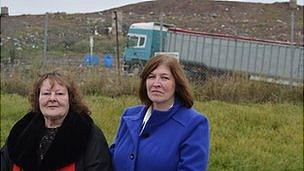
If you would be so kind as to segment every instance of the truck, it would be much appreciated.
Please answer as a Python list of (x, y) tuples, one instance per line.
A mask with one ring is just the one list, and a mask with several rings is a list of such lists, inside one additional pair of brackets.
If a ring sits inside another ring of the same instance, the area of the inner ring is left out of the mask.
[(265, 40), (247, 37), (202, 32), (186, 30), (178, 28), (173, 25), (154, 22), (147, 22), (145, 23), (135, 23), (130, 26), (127, 35), (127, 41), (123, 56), (124, 66), (124, 70), (130, 73), (139, 73), (143, 68), (147, 61), (156, 54), (163, 53), (172, 54), (178, 57), (186, 72), (190, 73), (190, 75), (205, 77), (207, 73), (218, 73), (235, 72), (248, 74), (251, 78), (265, 78), (275, 80), (286, 80), (289, 82), (303, 82), (304, 50), (304, 45), (287, 42), (269, 40)]

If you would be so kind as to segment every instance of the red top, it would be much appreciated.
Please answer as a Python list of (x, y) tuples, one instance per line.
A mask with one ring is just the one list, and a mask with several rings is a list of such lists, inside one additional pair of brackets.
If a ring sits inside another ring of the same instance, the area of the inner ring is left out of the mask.
[[(57, 170), (58, 171), (76, 171), (75, 163), (72, 163), (64, 167)], [(14, 164), (13, 167), (12, 171), (22, 171), (21, 167), (18, 166)]]

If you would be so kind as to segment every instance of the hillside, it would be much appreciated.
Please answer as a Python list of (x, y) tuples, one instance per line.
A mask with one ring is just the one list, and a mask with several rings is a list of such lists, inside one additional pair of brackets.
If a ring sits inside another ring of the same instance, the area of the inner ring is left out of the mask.
[[(165, 13), (164, 21), (168, 23), (173, 23), (178, 27), (192, 30), (209, 32), (245, 36), (255, 37), (263, 39), (279, 40), (283, 41), (290, 40), (290, 28), (291, 14), (288, 3), (280, 3), (268, 4), (254, 3), (232, 2), (219, 2), (209, 1), (187, 0), (166, 0), (164, 1), (159, 1), (142, 3), (135, 5), (126, 6), (120, 9), (126, 14), (130, 14), (125, 17), (128, 22), (152, 20), (153, 21), (158, 19), (161, 11)], [(303, 42), (303, 6), (299, 6), (295, 13), (296, 23), (297, 42)]]
[[(104, 11), (99, 11), (92, 13), (78, 13), (74, 14), (58, 13), (54, 13), (48, 14), (48, 42), (50, 47), (55, 45), (62, 44), (64, 48), (68, 48), (84, 40), (87, 40), (93, 29), (101, 33), (106, 33), (106, 29), (110, 26), (112, 21), (111, 16), (114, 10), (120, 11), (123, 15), (122, 25), (125, 31), (131, 23), (138, 22), (159, 21), (161, 12), (164, 12), (163, 22), (173, 24), (180, 28), (199, 31), (235, 35), (282, 41), (289, 41), (291, 30), (291, 11), (288, 3), (278, 3), (268, 4), (254, 3), (213, 1), (202, 0), (158, 0), (139, 3)], [(43, 44), (45, 15), (21, 15), (19, 16), (1, 16), (1, 48), (13, 44), (18, 47), (27, 46), (41, 48)], [(295, 42), (303, 44), (304, 37), (303, 24), (303, 6), (298, 6), (295, 12)], [(1, 57), (3, 56), (1, 51)]]

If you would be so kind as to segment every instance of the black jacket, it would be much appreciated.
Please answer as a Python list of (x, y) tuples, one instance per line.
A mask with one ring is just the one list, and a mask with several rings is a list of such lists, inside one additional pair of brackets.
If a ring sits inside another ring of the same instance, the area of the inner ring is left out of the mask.
[(54, 140), (50, 146), (43, 160), (39, 163), (37, 152), (38, 147), (44, 131), (44, 119), (42, 114), (37, 114), (30, 112), (15, 124), (10, 132), (5, 145), (1, 149), (1, 171), (11, 171), (13, 163), (21, 167), (26, 171), (47, 171), (59, 169), (71, 163), (76, 163), (76, 171), (107, 171), (111, 170), (111, 160), (106, 139), (105, 138), (102, 131), (96, 126), (91, 118), (87, 115), (82, 115), (71, 113), (68, 114), (59, 129)]

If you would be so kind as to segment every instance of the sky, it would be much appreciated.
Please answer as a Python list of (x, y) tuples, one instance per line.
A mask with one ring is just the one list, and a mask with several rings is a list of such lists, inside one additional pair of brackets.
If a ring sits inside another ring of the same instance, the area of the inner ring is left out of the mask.
[[(1, 7), (6, 6), (9, 10), (9, 15), (35, 14), (45, 14), (46, 12), (53, 13), (59, 12), (74, 13), (84, 13), (101, 11), (130, 4), (141, 2), (148, 1), (150, 0), (0, 0)], [(291, 0), (226, 0), (229, 1), (256, 2), (261, 3), (288, 2)], [(304, 6), (304, 0), (297, 0), (298, 5)]]

